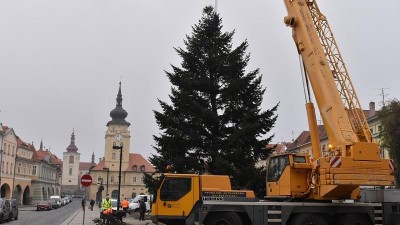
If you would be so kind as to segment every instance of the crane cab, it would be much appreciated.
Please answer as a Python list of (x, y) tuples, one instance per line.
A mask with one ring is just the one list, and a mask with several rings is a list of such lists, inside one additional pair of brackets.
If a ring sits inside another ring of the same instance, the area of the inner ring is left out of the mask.
[(267, 198), (275, 198), (277, 197), (282, 198), (303, 197), (309, 193), (310, 189), (310, 183), (312, 169), (310, 159), (308, 155), (304, 154), (295, 154), (288, 153), (284, 154), (276, 155), (270, 157), (267, 163), (268, 168), (267, 172), (266, 189)]

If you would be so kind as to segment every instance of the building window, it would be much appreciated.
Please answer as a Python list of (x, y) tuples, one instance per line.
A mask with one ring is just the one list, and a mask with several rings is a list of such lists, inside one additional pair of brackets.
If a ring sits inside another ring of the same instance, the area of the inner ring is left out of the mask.
[(134, 175), (132, 178), (132, 182), (135, 183), (136, 183), (136, 177)]
[(37, 166), (35, 165), (33, 166), (32, 167), (32, 175), (36, 175)]
[(10, 172), (9, 171), (9, 163), (7, 161), (6, 166), (6, 173)]
[(112, 159), (115, 160), (116, 158), (116, 154), (114, 153), (112, 153)]
[(4, 161), (2, 161), (2, 172), (4, 172)]
[(11, 148), (9, 143), (8, 148), (7, 154), (10, 154), (10, 150)]
[(25, 164), (24, 162), (23, 174), (24, 174), (28, 173), (26, 172), (27, 168), (26, 162)]
[(13, 174), (13, 163), (11, 163), (10, 168), (10, 174)]
[(118, 190), (113, 190), (111, 196), (111, 198), (116, 199), (118, 198)]
[(114, 183), (114, 175), (111, 175), (110, 180), (111, 183)]
[(72, 176), (72, 168), (69, 168), (69, 176)]
[(98, 183), (101, 183), (102, 181), (102, 177), (100, 176), (98, 176)]
[(144, 177), (141, 178), (141, 183), (144, 183)]
[(141, 170), (142, 172), (145, 171), (145, 166), (143, 164), (140, 168), (140, 172)]
[(135, 164), (133, 167), (132, 165), (132, 170), (135, 171), (137, 171), (137, 166)]
[(18, 162), (17, 173), (20, 174), (21, 174), (21, 165), (23, 164), (19, 163)]
[(69, 163), (72, 164), (74, 163), (74, 156), (70, 155), (72, 156), (69, 156)]
[(14, 151), (15, 149), (13, 145), (12, 152), (12, 156), (14, 156)]
[(134, 192), (131, 194), (131, 198), (135, 198), (136, 197), (136, 193)]

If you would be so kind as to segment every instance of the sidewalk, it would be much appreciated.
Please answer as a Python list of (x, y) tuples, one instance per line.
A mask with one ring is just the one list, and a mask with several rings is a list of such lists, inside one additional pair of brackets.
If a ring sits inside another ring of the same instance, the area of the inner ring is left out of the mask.
[[(83, 223), (83, 212), (81, 208), (80, 209), (73, 213), (68, 219), (64, 221), (61, 225), (82, 225)], [(96, 206), (94, 206), (93, 211), (90, 210), (86, 208), (85, 211), (85, 222), (84, 220), (85, 225), (94, 225), (96, 224), (92, 221), (95, 219), (100, 217), (100, 208)], [(127, 214), (127, 217), (123, 219), (124, 224), (131, 225), (154, 225), (150, 220), (146, 218), (148, 220), (142, 221), (138, 221), (138, 220), (134, 218), (134, 214), (132, 212), (132, 215)]]

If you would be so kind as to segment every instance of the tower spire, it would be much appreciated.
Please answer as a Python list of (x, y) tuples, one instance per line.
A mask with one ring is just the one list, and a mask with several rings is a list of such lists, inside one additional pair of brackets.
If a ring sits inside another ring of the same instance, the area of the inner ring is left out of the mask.
[(73, 129), (73, 133), (72, 131), (70, 145), (68, 146), (66, 150), (68, 151), (66, 152), (77, 152), (78, 150), (78, 149), (75, 144), (75, 140), (74, 127)]
[(116, 106), (110, 113), (112, 120), (107, 123), (107, 126), (111, 124), (121, 125), (125, 125), (130, 126), (130, 123), (125, 120), (128, 114), (122, 107), (122, 99), (123, 101), (121, 87), (122, 86), (120, 81), (119, 84), (119, 88), (116, 100)]
[(92, 164), (95, 164), (95, 158), (94, 149), (93, 151), (91, 161)]

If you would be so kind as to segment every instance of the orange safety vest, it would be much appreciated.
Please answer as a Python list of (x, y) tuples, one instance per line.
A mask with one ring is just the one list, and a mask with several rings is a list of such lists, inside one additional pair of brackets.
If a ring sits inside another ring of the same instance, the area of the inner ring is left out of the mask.
[(122, 208), (128, 208), (129, 206), (129, 201), (125, 200), (124, 199), (121, 203)]
[(104, 210), (103, 213), (105, 215), (112, 214), (112, 208), (111, 208)]

